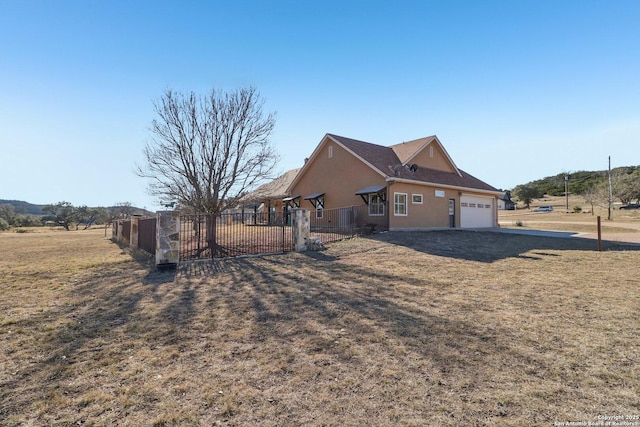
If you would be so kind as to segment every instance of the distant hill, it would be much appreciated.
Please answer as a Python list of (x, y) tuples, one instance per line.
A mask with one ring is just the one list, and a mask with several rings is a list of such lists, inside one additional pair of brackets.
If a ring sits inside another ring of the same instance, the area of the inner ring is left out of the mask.
[[(608, 175), (608, 170), (603, 170), (599, 171), (580, 171), (568, 173), (569, 178), (567, 184), (569, 194), (583, 194), (589, 189), (593, 187), (600, 182), (607, 179)], [(546, 194), (552, 196), (561, 196), (565, 194), (565, 173), (561, 173), (554, 176), (547, 177), (524, 184), (523, 185), (535, 188), (540, 195)], [(631, 174), (636, 171), (640, 170), (640, 166), (625, 166), (612, 169), (612, 175), (617, 176), (625, 174)]]
[[(0, 199), (0, 205), (9, 205), (13, 206), (16, 214), (43, 215), (42, 208), (47, 205), (40, 205), (34, 204), (24, 201)], [(128, 213), (134, 215), (152, 216), (155, 213), (133, 206), (128, 208)], [(107, 207), (107, 209), (112, 212), (122, 212), (122, 207), (118, 206)]]
[(46, 205), (38, 205), (29, 203), (24, 201), (12, 200), (8, 200), (0, 199), (0, 205), (10, 205), (14, 207), (14, 211), (18, 214), (43, 215), (42, 208)]

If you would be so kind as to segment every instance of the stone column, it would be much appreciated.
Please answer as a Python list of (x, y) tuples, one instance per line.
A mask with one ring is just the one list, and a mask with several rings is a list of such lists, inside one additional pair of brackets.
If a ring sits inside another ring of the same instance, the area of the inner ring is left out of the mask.
[(157, 235), (156, 242), (156, 266), (160, 268), (176, 267), (179, 261), (180, 225), (180, 219), (179, 212), (175, 211), (159, 211), (157, 214), (157, 222), (156, 231)]
[(130, 247), (133, 248), (137, 248), (138, 246), (138, 222), (139, 218), (135, 217), (131, 217), (130, 234)]
[(292, 227), (294, 250), (297, 252), (303, 252), (308, 249), (307, 245), (310, 235), (310, 210), (306, 209), (297, 208), (292, 210)]

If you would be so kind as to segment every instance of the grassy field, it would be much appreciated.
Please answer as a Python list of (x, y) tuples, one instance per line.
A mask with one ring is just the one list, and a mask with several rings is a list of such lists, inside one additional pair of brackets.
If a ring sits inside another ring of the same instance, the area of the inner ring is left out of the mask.
[[(501, 227), (506, 228), (539, 229), (580, 233), (581, 236), (593, 238), (597, 237), (597, 216), (601, 216), (601, 228), (602, 238), (614, 241), (620, 241), (640, 243), (640, 210), (621, 210), (616, 207), (611, 211), (611, 220), (607, 208), (595, 206), (592, 212), (590, 205), (585, 204), (583, 196), (570, 196), (569, 201), (569, 212), (566, 208), (567, 204), (565, 197), (547, 197), (540, 199), (534, 200), (529, 210), (521, 206), (519, 210), (511, 211), (499, 211), (499, 222)], [(539, 206), (553, 206), (554, 212), (535, 212), (535, 208)], [(577, 213), (572, 210), (575, 205), (583, 210)]]
[(150, 425), (155, 426), (421, 425), (552, 426), (565, 422), (598, 422), (602, 416), (640, 416), (640, 338), (638, 334), (640, 298), (637, 266), (640, 261), (640, 247), (605, 241), (604, 252), (595, 252), (592, 239), (557, 239), (482, 232), (446, 231), (415, 233), (387, 233), (330, 244), (325, 252), (187, 264), (174, 272), (155, 272), (148, 256), (122, 248), (105, 238), (103, 230), (68, 232), (42, 229), (32, 233), (0, 233), (0, 426)]

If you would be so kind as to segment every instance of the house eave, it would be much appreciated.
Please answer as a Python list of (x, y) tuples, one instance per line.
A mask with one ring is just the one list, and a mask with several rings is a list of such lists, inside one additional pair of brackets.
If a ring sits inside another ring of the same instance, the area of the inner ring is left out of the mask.
[(491, 194), (497, 196), (503, 192), (497, 191), (459, 186), (444, 184), (433, 182), (413, 180), (402, 178), (393, 177), (389, 177), (387, 180), (388, 183), (398, 182), (400, 183), (413, 184), (425, 186), (435, 187), (469, 192)]

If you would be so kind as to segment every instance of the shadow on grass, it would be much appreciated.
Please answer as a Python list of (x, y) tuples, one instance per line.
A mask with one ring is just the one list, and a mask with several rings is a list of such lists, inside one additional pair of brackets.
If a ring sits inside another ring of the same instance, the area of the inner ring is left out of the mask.
[[(515, 258), (538, 259), (537, 257), (525, 254), (532, 252), (540, 254), (550, 250), (562, 251), (567, 250), (597, 251), (597, 240), (569, 237), (573, 233), (565, 233), (549, 232), (554, 234), (543, 236), (487, 231), (445, 230), (441, 231), (405, 232), (392, 232), (361, 237), (406, 247), (428, 254), (444, 257), (489, 263), (508, 258)], [(623, 242), (603, 241), (602, 246), (603, 251), (640, 251), (640, 245), (628, 244)]]
[[(73, 380), (80, 370), (92, 369), (97, 379), (103, 371), (111, 370), (111, 375), (121, 366), (126, 364), (128, 350), (141, 344), (151, 348), (175, 341), (179, 337), (176, 326), (189, 324), (194, 312), (195, 289), (188, 286), (176, 290), (173, 286), (177, 271), (160, 271), (155, 269), (153, 257), (143, 251), (131, 249), (130, 254), (133, 262), (96, 268), (91, 274), (58, 286), (63, 288), (52, 301), (40, 301), (42, 308), (25, 319), (15, 322), (15, 328), (30, 336), (28, 345), (33, 347), (28, 363), (22, 363), (10, 376), (0, 379), (0, 419), (7, 419), (12, 415), (33, 413), (31, 406), (37, 401), (41, 411), (51, 404), (51, 411), (38, 421), (46, 425), (62, 416), (64, 426), (70, 420), (57, 413), (70, 410), (59, 404), (64, 401), (77, 406), (78, 413), (87, 403), (72, 400), (77, 391)], [(157, 305), (157, 309), (145, 310), (140, 306), (143, 301), (148, 305), (150, 301)], [(128, 246), (118, 245), (124, 251), (128, 251)], [(80, 422), (82, 417), (73, 420)]]
[[(519, 340), (512, 331), (497, 324), (482, 324), (440, 311), (423, 295), (438, 295), (440, 285), (425, 279), (408, 279), (399, 274), (370, 269), (365, 258), (357, 265), (342, 262), (339, 256), (320, 252), (245, 259), (188, 263), (169, 273), (149, 268), (149, 258), (134, 256), (135, 265), (122, 271), (103, 270), (72, 286), (62, 302), (35, 315), (22, 327), (36, 335), (37, 362), (22, 365), (10, 378), (1, 380), (0, 415), (29, 411), (33, 400), (47, 401), (52, 392), (71, 397), (71, 405), (83, 405), (73, 401), (75, 376), (84, 370), (108, 369), (115, 378), (120, 367), (126, 367), (129, 350), (142, 346), (152, 349), (172, 345), (196, 349), (203, 340), (211, 341), (221, 355), (242, 340), (258, 343), (275, 342), (278, 348), (307, 355), (322, 354), (340, 361), (358, 374), (391, 361), (400, 365), (416, 358), (436, 367), (443, 382), (452, 371), (465, 378), (470, 390), (484, 381), (490, 366), (500, 360), (513, 371), (528, 366), (545, 366), (543, 361), (515, 349), (508, 343)], [(593, 250), (594, 242), (577, 239), (561, 239), (482, 232), (443, 231), (419, 233), (385, 233), (366, 238), (408, 247), (427, 254), (489, 263), (511, 257), (538, 258), (559, 250)], [(264, 354), (258, 359), (286, 365), (281, 354)], [(605, 250), (635, 250), (639, 249), (609, 242)], [(416, 372), (416, 381), (427, 382), (432, 372)], [(347, 331), (351, 347), (340, 342), (339, 331)], [(290, 374), (285, 371), (282, 377), (261, 380), (287, 382)], [(362, 356), (370, 346), (378, 352), (366, 360)], [(219, 356), (219, 360), (243, 368), (242, 363)], [(324, 379), (331, 373), (318, 371), (319, 378)], [(45, 326), (53, 320), (58, 323), (49, 330)], [(256, 358), (254, 353), (241, 357)]]

